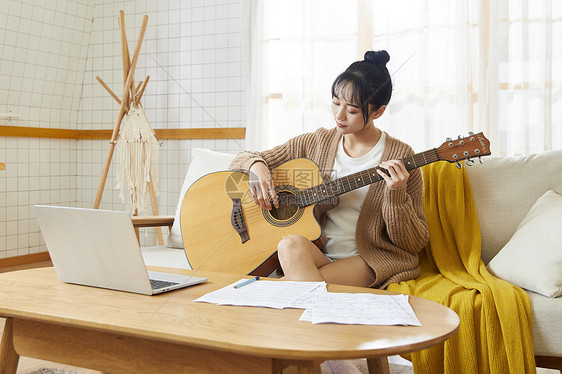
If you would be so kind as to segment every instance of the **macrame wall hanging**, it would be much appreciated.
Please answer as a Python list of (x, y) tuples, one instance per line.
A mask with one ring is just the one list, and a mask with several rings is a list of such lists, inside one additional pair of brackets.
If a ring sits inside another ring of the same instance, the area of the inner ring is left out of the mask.
[[(134, 73), (148, 20), (148, 16), (144, 16), (132, 60), (130, 56), (125, 31), (124, 12), (120, 11), (118, 19), (121, 33), (124, 88), (123, 96), (121, 99), (97, 76), (99, 82), (120, 105), (119, 113), (114, 127), (109, 149), (94, 205), (95, 210), (99, 208), (112, 157), (116, 147), (118, 159), (117, 186), (120, 192), (121, 200), (127, 205), (127, 209), (134, 215), (138, 215), (139, 211), (146, 214), (147, 208), (147, 192), (151, 197), (153, 215), (158, 217), (158, 210), (156, 200), (158, 180), (159, 150), (160, 144), (140, 102), (150, 76), (148, 76), (135, 87), (134, 80)], [(159, 226), (157, 232), (158, 244), (163, 245), (163, 237)], [(153, 182), (152, 173), (156, 176)]]
[[(138, 106), (132, 106), (127, 115), (118, 136), (116, 143), (118, 161), (117, 182), (121, 200), (126, 203), (129, 211), (146, 213), (146, 199), (151, 183), (154, 187), (156, 194), (158, 194), (158, 185), (159, 143), (142, 107)], [(151, 172), (154, 171), (156, 181), (152, 183)]]

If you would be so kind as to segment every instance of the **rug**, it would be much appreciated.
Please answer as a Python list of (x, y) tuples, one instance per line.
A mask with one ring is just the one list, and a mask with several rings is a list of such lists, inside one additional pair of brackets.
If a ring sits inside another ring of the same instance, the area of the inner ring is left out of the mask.
[[(337, 360), (324, 362), (321, 366), (321, 374), (368, 374), (368, 371), (365, 359), (356, 359), (354, 360)], [(390, 374), (413, 374), (414, 372), (412, 366), (401, 365), (397, 364), (389, 363)]]
[[(359, 360), (332, 361), (330, 362), (324, 362), (321, 367), (322, 374), (367, 374), (368, 372), (365, 360), (357, 359)], [(43, 368), (26, 374), (81, 374), (74, 371), (48, 368)], [(413, 368), (409, 366), (398, 365), (390, 363), (390, 374), (413, 374)]]
[(81, 374), (79, 373), (74, 371), (59, 369), (46, 368), (42, 368), (29, 373), (27, 374)]
[[(336, 364), (325, 362), (321, 365), (321, 370), (322, 374), (339, 374), (341, 373), (350, 374), (354, 373), (367, 374), (368, 372), (365, 361), (360, 359), (358, 360), (353, 360), (339, 361), (342, 362), (347, 362), (347, 364), (341, 365)], [(389, 365), (391, 374), (413, 374), (414, 372), (411, 366), (402, 365), (390, 363)], [(78, 372), (58, 369), (42, 368), (26, 374), (81, 374)], [(560, 374), (560, 371), (556, 370), (537, 368), (537, 374)], [(350, 368), (349, 364), (353, 365)]]

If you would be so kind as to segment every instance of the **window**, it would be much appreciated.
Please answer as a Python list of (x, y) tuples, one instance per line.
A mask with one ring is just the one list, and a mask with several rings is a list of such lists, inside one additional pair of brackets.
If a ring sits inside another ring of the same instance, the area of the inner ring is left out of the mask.
[(296, 135), (322, 127), (332, 128), (330, 87), (335, 77), (354, 61), (362, 58), (364, 51), (386, 49), (391, 57), (388, 67), (393, 77), (394, 91), (387, 112), (376, 122), (377, 126), (412, 145), (417, 152), (440, 145), (448, 137), (483, 131), (490, 140), (493, 154), (524, 154), (562, 147), (562, 70), (555, 67), (562, 66), (562, 3), (547, 0), (533, 1), (445, 1), (395, 0), (391, 2), (379, 0), (262, 0), (254, 5), (255, 18), (253, 23), (250, 109), (248, 128), (248, 147), (258, 149), (270, 148)]

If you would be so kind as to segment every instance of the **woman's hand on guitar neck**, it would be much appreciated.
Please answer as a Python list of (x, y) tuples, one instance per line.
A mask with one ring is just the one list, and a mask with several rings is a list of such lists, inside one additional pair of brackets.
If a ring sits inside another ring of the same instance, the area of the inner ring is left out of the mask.
[(386, 173), (379, 169), (377, 169), (378, 174), (385, 180), (388, 187), (392, 190), (400, 189), (406, 186), (409, 177), (409, 173), (401, 160), (390, 160), (389, 161), (385, 161), (379, 164), (378, 167), (384, 169), (388, 172)]
[(275, 207), (279, 208), (278, 197), (275, 191), (274, 183), (270, 172), (267, 166), (264, 162), (260, 161), (253, 163), (249, 170), (249, 181), (251, 193), (256, 205), (272, 210), (270, 199)]

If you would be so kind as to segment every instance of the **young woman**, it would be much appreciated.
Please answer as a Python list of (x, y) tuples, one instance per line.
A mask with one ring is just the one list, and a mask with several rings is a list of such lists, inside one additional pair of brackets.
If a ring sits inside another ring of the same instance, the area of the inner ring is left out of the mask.
[(313, 160), (324, 173), (325, 178), (339, 178), (355, 172), (378, 166), (387, 171), (377, 170), (384, 180), (340, 195), (338, 205), (326, 213), (324, 229), (328, 239), (327, 245), (321, 249), (309, 240), (295, 233), (282, 239), (278, 245), (278, 256), (285, 279), (315, 281), (349, 285), (385, 288), (388, 284), (414, 278), (419, 274), (418, 254), (428, 240), (428, 232), (423, 209), (423, 181), (419, 168), (408, 172), (400, 160), (414, 153), (410, 146), (378, 129), (374, 121), (382, 116), (390, 99), (392, 90), (391, 78), (386, 65), (390, 58), (386, 51), (368, 51), (362, 61), (354, 62), (332, 84), (332, 105), (335, 127), (328, 129), (321, 128), (314, 132), (298, 136), (270, 150), (262, 152), (245, 151), (238, 154), (229, 168), (249, 171), (251, 192), (256, 204), (271, 209), (271, 204), (278, 205), (270, 170), (291, 159), (303, 157)]

